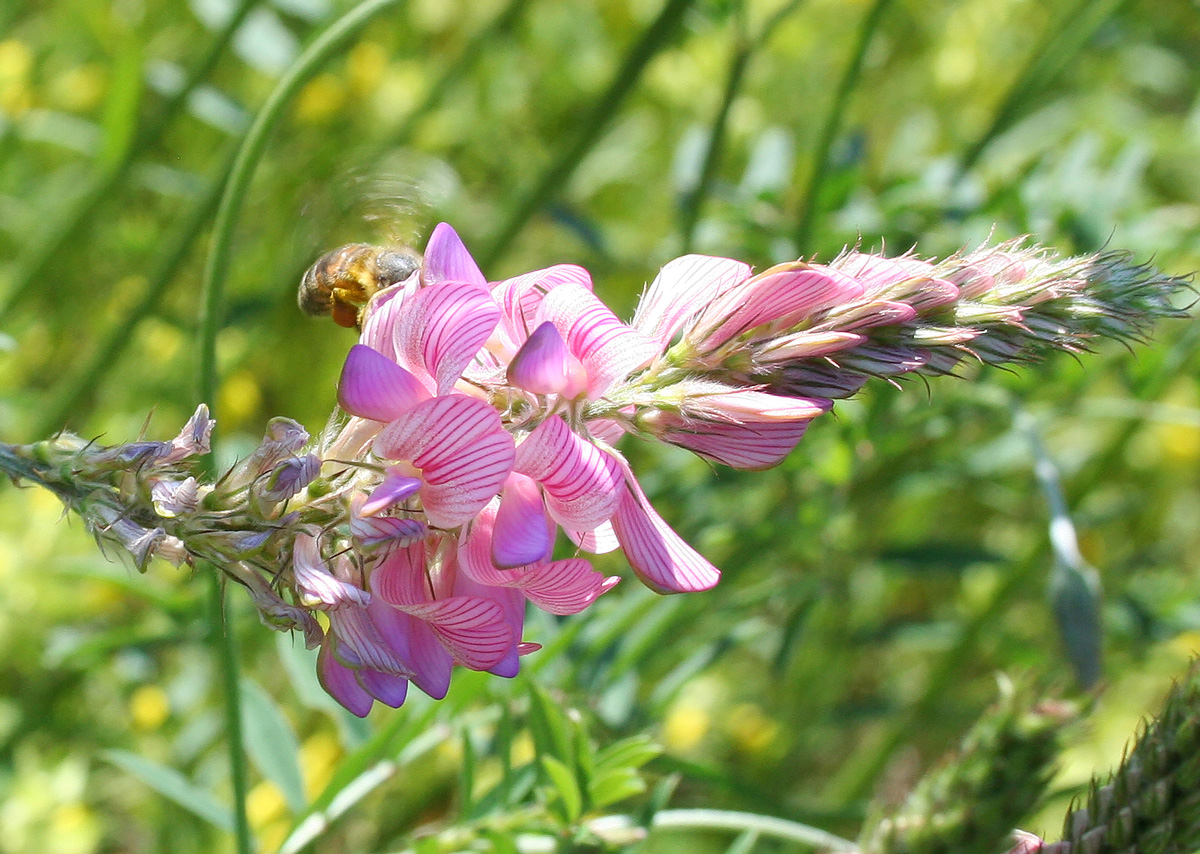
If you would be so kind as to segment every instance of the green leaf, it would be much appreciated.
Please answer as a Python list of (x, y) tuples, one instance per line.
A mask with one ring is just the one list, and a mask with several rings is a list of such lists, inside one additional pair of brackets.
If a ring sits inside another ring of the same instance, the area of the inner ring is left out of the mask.
[(247, 753), (264, 777), (278, 787), (293, 814), (302, 811), (307, 803), (302, 772), (298, 761), (299, 745), (292, 726), (267, 692), (251, 680), (243, 680), (241, 684), (243, 711), (244, 740)]
[(626, 768), (633, 769), (639, 768), (646, 763), (662, 754), (662, 749), (649, 735), (637, 735), (610, 744), (597, 754), (595, 765), (597, 774)]
[(224, 831), (232, 833), (234, 829), (233, 815), (230, 809), (218, 801), (210, 792), (197, 786), (178, 771), (127, 751), (119, 750), (109, 750), (102, 753), (104, 759), (138, 778), (160, 794), (197, 816)]
[(552, 783), (561, 801), (563, 818), (567, 824), (574, 824), (582, 813), (583, 798), (574, 774), (568, 766), (552, 756), (544, 755), (541, 758), (542, 766)]
[(138, 113), (143, 84), (143, 45), (135, 38), (131, 36), (121, 40), (116, 54), (102, 120), (103, 140), (97, 164), (103, 171), (115, 167), (125, 156), (134, 139), (138, 124)]
[(546, 693), (535, 685), (531, 684), (530, 691), (529, 727), (538, 755), (554, 757), (562, 763), (573, 762), (571, 726), (563, 712), (549, 697)]
[(646, 790), (646, 784), (637, 771), (631, 768), (619, 768), (599, 774), (591, 781), (589, 794), (593, 808), (598, 809), (628, 798), (641, 794)]

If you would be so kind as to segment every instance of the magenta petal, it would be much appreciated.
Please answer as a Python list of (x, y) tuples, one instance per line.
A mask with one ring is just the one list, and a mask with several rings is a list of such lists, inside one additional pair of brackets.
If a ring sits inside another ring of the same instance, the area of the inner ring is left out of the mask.
[(698, 255), (687, 255), (668, 262), (660, 271), (639, 302), (632, 325), (636, 329), (663, 345), (667, 345), (684, 322), (701, 311), (709, 302), (750, 276), (751, 268), (742, 262), (727, 258)]
[(415, 494), (423, 483), (420, 479), (398, 474), (389, 474), (371, 493), (367, 500), (363, 503), (360, 511), (363, 516), (372, 516)]
[(581, 267), (563, 264), (531, 272), (492, 285), (491, 293), (501, 307), (503, 312), (501, 328), (514, 348), (524, 341), (535, 324), (534, 319), (546, 293), (563, 284), (574, 284), (592, 290), (591, 275)]
[(687, 544), (654, 510), (631, 472), (625, 466), (627, 487), (612, 522), (615, 533), (634, 572), (650, 588), (661, 593), (691, 592), (710, 589), (720, 580), (720, 571)]
[(421, 401), (430, 398), (429, 393), (411, 373), (371, 348), (357, 344), (349, 350), (338, 385), (338, 403), (348, 414), (383, 422), (391, 421)]
[(408, 679), (394, 674), (389, 674), (369, 669), (365, 669), (357, 672), (357, 679), (361, 687), (365, 689), (373, 698), (393, 708), (398, 708), (405, 702), (408, 685)]
[(501, 677), (512, 678), (518, 674), (520, 668), (518, 646), (517, 642), (523, 632), (525, 609), (525, 598), (520, 590), (515, 589), (483, 585), (464, 574), (458, 574), (454, 586), (455, 595), (479, 598), (493, 602), (499, 607), (503, 621), (508, 628), (512, 642), (508, 646), (503, 657), (488, 668), (488, 672)]
[(330, 651), (328, 642), (323, 644), (318, 654), (317, 669), (318, 680), (325, 691), (350, 712), (360, 718), (366, 717), (373, 703), (373, 697), (357, 682), (355, 671), (339, 663)]
[(396, 324), (403, 313), (403, 306), (416, 290), (417, 283), (413, 280), (406, 284), (394, 286), (377, 294), (370, 300), (359, 339), (359, 343), (373, 349), (393, 361), (397, 360), (394, 342)]
[(541, 564), (531, 568), (522, 580), (520, 587), (529, 599), (541, 609), (555, 615), (566, 615), (577, 614), (589, 606), (601, 595), (619, 582), (619, 577), (606, 577), (595, 571), (587, 561), (580, 557)]
[(535, 481), (524, 475), (514, 472), (508, 476), (495, 520), (491, 546), (492, 559), (496, 566), (503, 568), (517, 567), (547, 559), (551, 550), (552, 541), (549, 523), (545, 514), (541, 492)]
[(404, 610), (428, 624), (438, 639), (457, 663), (475, 670), (487, 670), (499, 663), (516, 641), (499, 605), (495, 602), (475, 596), (452, 596), (423, 604), (404, 606)]
[(574, 432), (560, 416), (554, 416), (541, 423), (517, 448), (514, 469), (538, 481), (546, 493), (546, 504), (551, 517), (565, 528), (577, 530), (588, 530), (611, 518), (616, 509), (623, 487), (624, 477), (614, 457)]
[(428, 528), (424, 523), (416, 519), (400, 517), (375, 517), (352, 514), (349, 523), (350, 534), (364, 547), (378, 546), (385, 543), (391, 546), (405, 546), (424, 538), (428, 533)]
[(720, 463), (744, 470), (762, 470), (779, 464), (795, 447), (803, 436), (811, 419), (753, 423), (691, 422), (679, 429), (667, 431), (663, 436), (666, 441)]
[(375, 441), (375, 452), (384, 459), (409, 460), (422, 471), (424, 483), (420, 492), (429, 522), (436, 527), (453, 528), (469, 520), (499, 491), (511, 469), (515, 454), (514, 439), (504, 428), (497, 411), (482, 401), (458, 394), (427, 401), (384, 428)]
[(662, 351), (660, 344), (620, 321), (592, 292), (578, 285), (565, 284), (548, 293), (544, 299), (539, 314), (540, 320), (553, 322), (566, 343), (569, 351), (586, 367), (588, 379), (588, 395), (592, 400), (602, 396), (614, 382), (623, 379), (636, 369), (643, 367)]
[(399, 607), (425, 602), (432, 598), (425, 572), (426, 549), (424, 541), (392, 551), (371, 572), (369, 583), (372, 594), (392, 606)]
[(500, 317), (500, 309), (485, 288), (449, 283), (426, 287), (409, 300), (404, 316), (396, 328), (396, 345), (404, 363), (417, 372), (425, 371), (435, 382), (439, 396), (447, 394), (492, 334)]
[(565, 343), (553, 323), (547, 321), (538, 326), (516, 353), (508, 367), (507, 378), (511, 384), (536, 394), (560, 394), (567, 388), (569, 377), (569, 354)]
[(429, 285), (445, 282), (453, 282), (485, 287), (487, 281), (455, 230), (446, 223), (439, 223), (434, 229), (426, 246), (422, 272), (422, 280), (424, 284)]

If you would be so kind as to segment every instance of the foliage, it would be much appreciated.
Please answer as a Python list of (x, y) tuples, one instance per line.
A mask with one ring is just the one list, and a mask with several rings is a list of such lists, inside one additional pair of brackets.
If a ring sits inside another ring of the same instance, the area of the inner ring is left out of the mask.
[[(62, 429), (122, 442), (140, 433), (163, 439), (197, 404), (201, 285), (225, 277), (212, 307), (219, 451), (230, 462), (253, 446), (270, 416), (285, 414), (320, 430), (351, 335), (296, 311), (295, 282), (318, 254), (350, 240), (422, 242), (435, 221), (453, 222), (493, 277), (567, 260), (588, 266), (606, 299), (626, 312), (662, 263), (688, 249), (766, 265), (803, 255), (828, 261), (847, 245), (937, 254), (1026, 233), (1068, 254), (1120, 248), (1178, 275), (1200, 267), (1197, 105), (1200, 21), (1186, 0), (808, 0), (394, 2), (302, 67), (296, 59), (352, 7), (342, 0), (14, 3), (0, 6), (0, 439), (27, 442)], [(1200, 390), (1196, 324), (1176, 320), (1155, 330), (1153, 344), (1052, 359), (1014, 375), (985, 367), (897, 390), (881, 383), (835, 409), (781, 466), (755, 474), (711, 468), (682, 453), (628, 446), (645, 488), (667, 519), (726, 573), (711, 595), (667, 599), (624, 584), (580, 618), (530, 617), (529, 637), (544, 644), (515, 682), (458, 677), (449, 698), (352, 720), (320, 691), (301, 646), (264, 630), (241, 596), (227, 603), (242, 672), (251, 827), (260, 850), (393, 851), (584, 849), (800, 850), (857, 836), (868, 816), (895, 809), (994, 700), (997, 670), (1074, 696), (1076, 675), (1101, 674), (1084, 725), (1057, 735), (1066, 746), (1039, 810), (1010, 820), (1051, 839), (1071, 796), (1120, 760), (1122, 746), (1200, 646), (1196, 577)], [(52, 495), (8, 488), (0, 492), (0, 651), (0, 851), (220, 850), (234, 821), (207, 579), (155, 563), (143, 574), (100, 560), (82, 528), (64, 520)], [(284, 93), (239, 192), (217, 217), (237, 149), (275, 91)], [(1065, 562), (1050, 519), (1077, 533), (1079, 561)], [(228, 237), (226, 262), (207, 247)]]

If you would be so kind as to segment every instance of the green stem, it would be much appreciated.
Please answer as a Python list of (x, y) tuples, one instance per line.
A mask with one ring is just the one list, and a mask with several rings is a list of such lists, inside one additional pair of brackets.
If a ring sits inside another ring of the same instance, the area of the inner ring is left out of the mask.
[[(217, 382), (216, 345), (223, 299), (223, 286), (229, 263), (233, 231), (254, 171), (265, 150), (268, 137), (290, 100), (321, 66), (341, 51), (363, 26), (384, 10), (400, 4), (401, 0), (364, 0), (336, 21), (311, 43), (282, 77), (256, 116), (239, 147), (217, 211), (203, 277), (199, 343), (200, 354), (198, 376), (199, 399), (211, 403), (215, 397)], [(225, 714), (230, 756), (236, 835), (239, 854), (251, 854), (252, 848), (246, 812), (246, 761), (242, 736), (236, 641), (226, 615), (220, 573), (212, 571), (212, 625), (225, 691)]]
[(767, 836), (799, 843), (824, 850), (843, 852), (854, 852), (858, 850), (855, 843), (815, 827), (775, 817), (744, 812), (709, 809), (678, 809), (658, 811), (651, 822), (654, 829), (714, 829), (740, 832), (751, 831)]
[(578, 123), (579, 130), (574, 139), (543, 173), (537, 182), (517, 203), (516, 207), (482, 252), (477, 256), (481, 267), (488, 269), (500, 258), (531, 217), (554, 195), (561, 192), (588, 152), (598, 143), (605, 128), (614, 118), (621, 103), (637, 83), (650, 60), (662, 50), (681, 22), (685, 12), (696, 0), (667, 0), (657, 18), (630, 49), (607, 89)]
[(290, 101), (319, 68), (339, 53), (364, 25), (383, 11), (401, 4), (404, 0), (364, 0), (336, 21), (308, 46), (279, 81), (256, 116), (241, 144), (217, 212), (203, 278), (200, 335), (200, 400), (212, 403), (216, 388), (216, 338), (219, 327), (224, 284), (229, 264), (233, 232), (254, 171), (265, 150), (269, 135)]
[(40, 290), (33, 286), (46, 275), (48, 266), (63, 254), (64, 247), (76, 237), (95, 209), (112, 196), (113, 190), (126, 174), (141, 150), (156, 142), (198, 86), (207, 79), (245, 18), (262, 0), (244, 0), (216, 36), (198, 65), (194, 68), (180, 89), (170, 98), (156, 117), (134, 136), (119, 156), (96, 173), (63, 217), (46, 231), (47, 237), (32, 249), (28, 258), (18, 265), (18, 271), (8, 292), (0, 303), (0, 318), (5, 318), (24, 300)]
[(700, 211), (710, 192), (722, 154), (727, 133), (728, 118), (733, 103), (744, 81), (746, 72), (753, 54), (766, 43), (777, 26), (805, 1), (792, 0), (780, 8), (767, 22), (754, 39), (747, 39), (740, 27), (735, 36), (735, 42), (719, 107), (708, 135), (704, 159), (696, 185), (685, 193), (681, 204), (680, 227), (682, 250), (684, 254), (691, 252)]
[(815, 149), (806, 188), (802, 196), (802, 206), (798, 214), (794, 237), (797, 253), (803, 256), (808, 249), (814, 218), (818, 210), (820, 197), (828, 167), (829, 153), (841, 127), (843, 117), (850, 97), (858, 83), (867, 51), (890, 0), (876, 0), (864, 17), (849, 64), (839, 84)]

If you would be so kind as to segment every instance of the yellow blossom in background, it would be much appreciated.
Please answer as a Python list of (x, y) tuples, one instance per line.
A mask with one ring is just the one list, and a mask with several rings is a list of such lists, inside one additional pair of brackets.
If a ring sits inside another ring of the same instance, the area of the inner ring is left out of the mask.
[(134, 725), (143, 730), (155, 730), (162, 726), (169, 716), (170, 712), (170, 702), (164, 690), (156, 685), (143, 685), (136, 688), (129, 700), (129, 709)]
[(15, 39), (0, 41), (0, 111), (15, 115), (19, 115), (33, 106), (33, 98), (29, 78), (33, 63), (33, 54), (31, 48), (23, 42)]
[(340, 113), (347, 100), (346, 84), (334, 74), (325, 73), (317, 76), (304, 87), (297, 98), (295, 113), (297, 121), (307, 124), (323, 124), (328, 122)]

